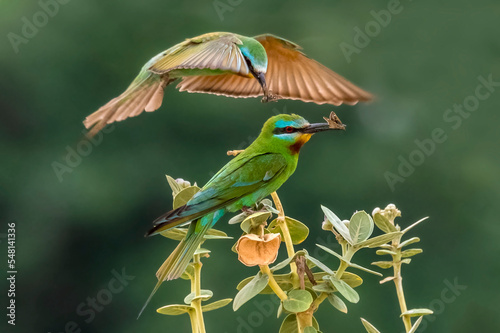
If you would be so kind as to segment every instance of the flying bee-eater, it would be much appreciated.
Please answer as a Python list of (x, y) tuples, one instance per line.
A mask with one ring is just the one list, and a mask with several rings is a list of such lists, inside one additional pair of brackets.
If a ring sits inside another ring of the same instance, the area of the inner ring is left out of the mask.
[(149, 112), (157, 110), (161, 106), (165, 87), (177, 80), (181, 80), (177, 86), (182, 91), (213, 94), (241, 98), (264, 96), (262, 102), (280, 99), (291, 99), (320, 104), (355, 104), (360, 101), (368, 101), (372, 99), (372, 95), (358, 87), (336, 73), (302, 53), (299, 45), (285, 39), (268, 34), (251, 37), (225, 32), (215, 32), (188, 39), (158, 54), (145, 64), (136, 78), (124, 92), (87, 117), (84, 122), (87, 129), (91, 129), (88, 135), (93, 136), (108, 124), (138, 115), (145, 111)]
[(154, 226), (146, 235), (154, 235), (171, 228), (189, 223), (189, 228), (185, 237), (165, 261), (157, 272), (158, 282), (146, 303), (145, 307), (162, 282), (180, 277), (187, 267), (204, 236), (226, 212), (234, 212), (246, 207), (250, 207), (275, 191), (292, 175), (296, 168), (301, 147), (316, 133), (334, 129), (344, 129), (344, 126), (332, 111), (327, 123), (321, 123), (311, 124), (300, 116), (283, 114), (272, 117), (264, 124), (260, 134), (251, 145), (225, 165), (213, 178), (183, 206), (163, 214), (153, 222)]

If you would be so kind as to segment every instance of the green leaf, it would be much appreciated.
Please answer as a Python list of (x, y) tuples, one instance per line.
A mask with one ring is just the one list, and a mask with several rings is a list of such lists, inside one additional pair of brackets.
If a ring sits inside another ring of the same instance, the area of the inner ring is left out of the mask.
[(310, 260), (313, 263), (319, 268), (326, 273), (331, 274), (329, 275), (334, 275), (335, 273), (329, 268), (324, 264), (317, 259), (309, 255), (305, 255), (306, 259)]
[(169, 315), (180, 315), (186, 313), (190, 311), (194, 311), (193, 307), (186, 305), (175, 304), (171, 305), (167, 305), (157, 309), (157, 312), (162, 314)]
[(272, 214), (268, 212), (259, 212), (252, 214), (244, 219), (242, 223), (240, 225), (241, 229), (247, 233), (249, 233), (255, 228), (266, 222), (269, 217), (271, 217)]
[(402, 233), (406, 233), (407, 232), (414, 227), (420, 223), (424, 221), (430, 217), (424, 217), (403, 230)]
[(205, 312), (206, 312), (218, 309), (223, 307), (230, 303), (233, 300), (230, 298), (226, 298), (228, 299), (224, 299), (208, 304), (202, 306), (202, 311)]
[(327, 207), (321, 206), (322, 209), (326, 217), (330, 223), (332, 223), (334, 227), (341, 235), (346, 241), (352, 245), (353, 245), (353, 242), (350, 236), (348, 227), (329, 209)]
[(242, 222), (247, 216), (247, 214), (243, 212), (231, 218), (228, 222), (228, 224), (236, 224)]
[(269, 280), (269, 275), (258, 272), (253, 279), (240, 290), (236, 296), (233, 302), (233, 310), (235, 311), (242, 306), (246, 302), (254, 297), (262, 291), (267, 285)]
[(409, 258), (404, 258), (406, 259), (402, 259), (401, 262), (405, 264), (409, 264), (411, 261), (411, 259)]
[(363, 318), (361, 318), (362, 323), (365, 328), (367, 332), (368, 333), (380, 333), (373, 325)]
[(328, 248), (319, 244), (315, 244), (319, 247), (329, 253), (335, 256), (341, 260), (342, 261), (346, 263), (351, 267), (359, 269), (375, 275), (381, 276), (383, 275), (378, 272), (374, 271), (359, 265), (352, 263), (348, 261), (343, 257), (339, 254)]
[(342, 301), (343, 300), (334, 294), (330, 294), (329, 296), (328, 294), (328, 299), (331, 305), (341, 312), (345, 313), (349, 312), (348, 311), (346, 304)]
[(186, 204), (200, 189), (198, 186), (191, 186), (181, 190), (180, 192), (175, 195), (173, 202), (173, 209), (179, 208), (180, 207)]
[(423, 250), (419, 248), (412, 248), (414, 249), (409, 249), (404, 251), (403, 250), (401, 254), (402, 258), (412, 257), (413, 256), (419, 254), (423, 252)]
[(357, 244), (356, 245), (357, 248), (367, 247), (372, 248), (385, 244), (402, 235), (402, 232), (393, 232), (371, 238)]
[[(163, 236), (167, 238), (180, 241), (180, 240), (184, 239), (187, 233), (188, 228), (172, 228), (159, 233)], [(206, 239), (232, 239), (232, 237), (228, 237), (226, 233), (222, 231), (215, 229), (209, 229), (207, 233), (204, 237)]]
[(345, 282), (350, 286), (353, 288), (354, 288), (362, 284), (363, 282), (362, 278), (355, 274), (350, 272), (344, 272), (342, 275), (341, 280)]
[(313, 315), (312, 320), (313, 327), (319, 332), (317, 333), (322, 333), (320, 332), (319, 331), (319, 325), (315, 317)]
[(318, 244), (315, 245), (319, 247), (330, 254), (334, 255), (342, 261), (349, 263), (343, 256), (330, 249), (325, 246)]
[(382, 276), (382, 274), (376, 271), (374, 271), (364, 267), (357, 264), (351, 263), (349, 263), (349, 266), (353, 268), (356, 268), (363, 271), (379, 276)]
[(433, 314), (433, 311), (429, 309), (424, 308), (420, 308), (418, 309), (412, 309), (405, 312), (400, 315), (400, 317), (407, 316), (413, 317), (420, 316), (428, 315)]
[(174, 178), (168, 175), (166, 175), (166, 178), (169, 185), (172, 190), (172, 194), (174, 198), (176, 195), (186, 187), (176, 182)]
[(419, 317), (413, 325), (409, 332), (407, 333), (415, 333), (417, 330), (423, 318), (423, 316), (422, 316), (420, 317)]
[(282, 303), (281, 301), (277, 311), (277, 317), (278, 319), (281, 315), (283, 311), (283, 308)]
[(194, 267), (192, 263), (188, 265), (186, 269), (181, 276), (181, 278), (187, 280), (191, 280), (194, 276)]
[[(285, 218), (293, 244), (297, 245), (301, 243), (305, 240), (306, 240), (309, 234), (309, 228), (303, 223), (295, 219), (285, 216)], [(281, 229), (280, 228), (280, 233), (282, 237), (283, 242), (284, 238)]]
[(301, 312), (308, 310), (310, 306), (313, 301), (313, 298), (309, 291), (297, 289), (298, 290), (292, 290), (287, 294), (288, 298), (283, 301), (283, 306), (285, 310), (296, 313)]
[(374, 224), (372, 218), (364, 211), (359, 211), (354, 213), (350, 220), (348, 230), (349, 228), (349, 233), (352, 240), (354, 244), (362, 242), (368, 239), (373, 232)]
[(202, 255), (211, 253), (211, 251), (207, 249), (203, 248), (199, 248), (196, 250), (195, 251), (194, 255), (198, 255), (198, 254)]
[[(293, 244), (296, 245), (302, 243), (307, 237), (309, 233), (309, 229), (306, 225), (299, 221), (295, 219), (286, 216), (285, 218)], [(280, 233), (282, 237), (282, 241), (285, 241), (280, 227), (278, 223), (278, 219), (274, 219), (270, 224), (268, 228), (269, 231), (275, 233)]]
[(402, 248), (408, 245), (415, 243), (420, 242), (420, 238), (418, 237), (413, 237), (409, 239), (400, 243), (398, 247), (398, 248)]
[(397, 230), (397, 229), (386, 217), (379, 213), (377, 213), (373, 215), (373, 219), (378, 228), (384, 232), (385, 233), (389, 233), (398, 231)]
[[(274, 277), (279, 286), (284, 290), (292, 289), (293, 285), (291, 272), (287, 274), (273, 274)], [(240, 290), (250, 282), (254, 277), (248, 277), (240, 282), (237, 286), (237, 289)], [(268, 284), (259, 294), (274, 294), (274, 292)]]
[(273, 272), (284, 268), (288, 266), (292, 260), (296, 257), (290, 257), (272, 267), (271, 269), (270, 267), (271, 272)]
[(329, 285), (331, 284), (325, 283), (319, 283), (319, 284), (312, 286), (312, 289), (317, 292), (321, 293), (322, 292), (328, 293), (332, 293), (336, 290)]
[(379, 255), (389, 255), (393, 256), (397, 255), (397, 253), (393, 251), (384, 249), (380, 249), (376, 251), (376, 254)]
[(343, 280), (339, 280), (336, 278), (332, 276), (328, 276), (329, 281), (331, 281), (333, 285), (338, 291), (341, 295), (343, 295), (346, 299), (347, 300), (352, 303), (357, 303), (359, 300), (359, 296), (357, 292)]
[(187, 233), (187, 229), (185, 228), (172, 228), (161, 232), (160, 234), (165, 237), (171, 239), (175, 240), (180, 241), (185, 238), (185, 237)]
[(220, 230), (214, 229), (212, 228), (208, 230), (204, 237), (206, 239), (233, 239), (233, 237), (229, 237), (226, 233)]
[(184, 302), (186, 304), (191, 304), (192, 301), (196, 299), (206, 300), (210, 299), (213, 295), (213, 292), (210, 290), (202, 290), (204, 289), (200, 290), (200, 295), (196, 296), (195, 297), (195, 292), (192, 292), (185, 297)]
[(383, 269), (387, 269), (392, 267), (393, 266), (393, 262), (389, 261), (376, 261), (378, 262), (373, 262), (370, 264), (375, 265)]
[(282, 269), (289, 265), (292, 260), (299, 256), (305, 256), (308, 254), (306, 250), (304, 249), (305, 250), (301, 250), (297, 251), (293, 257), (286, 258), (286, 259), (272, 267), (269, 269), (273, 272)]
[(284, 320), (280, 328), (279, 333), (299, 333), (299, 329), (297, 319), (295, 314), (289, 314)]
[(227, 236), (221, 236), (213, 235), (206, 234), (203, 238), (208, 240), (209, 239), (233, 239), (233, 237)]
[(314, 327), (310, 326), (306, 327), (305, 327), (303, 331), (303, 333), (318, 333), (318, 332)]

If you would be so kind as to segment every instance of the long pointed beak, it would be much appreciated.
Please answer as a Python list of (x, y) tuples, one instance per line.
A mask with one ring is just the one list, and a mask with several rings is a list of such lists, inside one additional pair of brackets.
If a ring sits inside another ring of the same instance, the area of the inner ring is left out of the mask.
[(265, 76), (265, 74), (260, 72), (253, 76), (255, 76), (255, 77), (259, 82), (263, 89), (266, 94), (267, 92), (267, 86)]
[(299, 130), (303, 133), (310, 134), (312, 134), (324, 131), (333, 130), (345, 130), (345, 127), (340, 126), (336, 127), (331, 127), (330, 124), (324, 123), (315, 123)]

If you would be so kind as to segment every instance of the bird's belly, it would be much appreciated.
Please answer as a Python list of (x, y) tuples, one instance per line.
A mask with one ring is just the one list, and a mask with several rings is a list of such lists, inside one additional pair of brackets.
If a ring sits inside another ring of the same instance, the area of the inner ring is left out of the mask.
[(234, 212), (242, 209), (242, 207), (249, 207), (253, 206), (256, 202), (258, 202), (266, 197), (279, 188), (279, 186), (271, 186), (273, 187), (268, 187), (257, 191), (253, 193), (243, 197), (237, 201), (227, 207), (227, 211), (232, 212)]

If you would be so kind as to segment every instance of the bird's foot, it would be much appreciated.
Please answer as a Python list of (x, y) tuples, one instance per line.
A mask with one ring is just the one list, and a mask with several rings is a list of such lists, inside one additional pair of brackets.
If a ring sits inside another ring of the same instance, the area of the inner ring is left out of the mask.
[(252, 208), (247, 206), (243, 206), (241, 209), (241, 211), (248, 215), (251, 215), (255, 213), (255, 212)]
[(227, 150), (227, 155), (230, 156), (236, 156), (245, 150), (229, 150), (228, 152)]
[(282, 97), (276, 94), (271, 93), (271, 91), (270, 91), (266, 94), (265, 94), (261, 101), (263, 103), (271, 102), (276, 101)]

